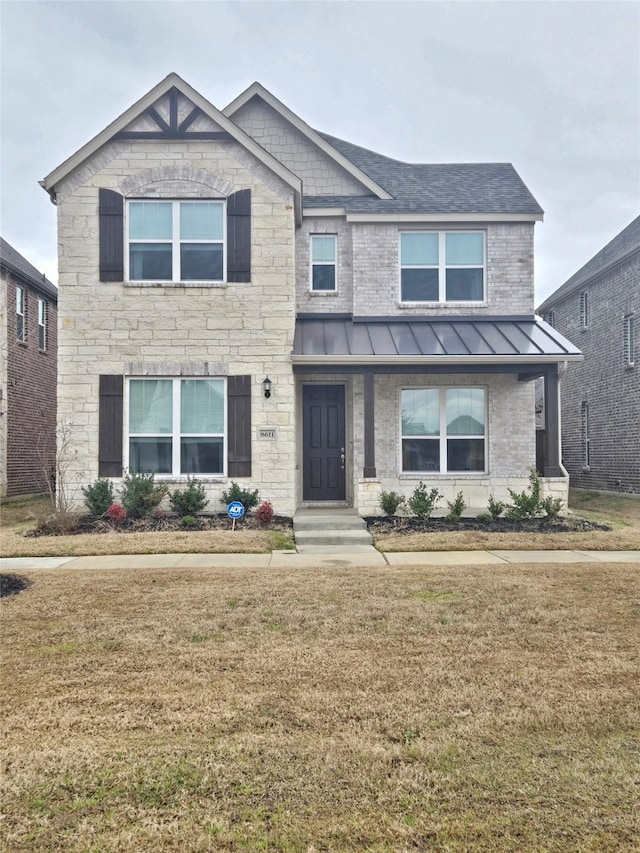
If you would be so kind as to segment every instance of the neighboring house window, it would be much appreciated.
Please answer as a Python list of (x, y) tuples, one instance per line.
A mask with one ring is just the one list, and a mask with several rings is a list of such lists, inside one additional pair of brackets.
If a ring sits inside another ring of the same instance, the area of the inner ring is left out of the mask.
[(550, 310), (545, 316), (545, 320), (551, 327), (555, 328), (556, 324), (556, 315), (554, 310)]
[(587, 402), (583, 402), (581, 407), (583, 440), (583, 463), (586, 467), (590, 465), (590, 434), (589, 411), (589, 405)]
[(225, 258), (225, 209), (223, 201), (129, 201), (127, 206), (128, 224), (128, 276), (131, 281), (219, 281), (224, 280)]
[(203, 475), (224, 473), (225, 446), (226, 400), (225, 380), (208, 378), (184, 379), (130, 379), (128, 383), (128, 467), (132, 472), (176, 475), (193, 474)]
[(47, 304), (45, 300), (38, 298), (38, 346), (40, 350), (46, 350), (47, 344)]
[(484, 472), (486, 468), (486, 413), (485, 390), (481, 388), (413, 388), (401, 390), (401, 420), (402, 472)]
[(333, 235), (311, 235), (311, 291), (333, 291), (337, 290), (336, 260), (337, 256), (337, 237)]
[(634, 315), (628, 315), (624, 317), (624, 348), (625, 362), (627, 366), (634, 366), (635, 362), (635, 340)]
[(485, 238), (483, 232), (404, 232), (400, 234), (401, 302), (478, 302), (484, 300), (485, 258)]
[(579, 296), (580, 304), (580, 325), (582, 329), (587, 329), (589, 325), (589, 314), (588, 295), (587, 291), (582, 291)]
[(18, 341), (23, 342), (26, 340), (26, 293), (24, 288), (20, 286), (16, 286), (16, 337)]

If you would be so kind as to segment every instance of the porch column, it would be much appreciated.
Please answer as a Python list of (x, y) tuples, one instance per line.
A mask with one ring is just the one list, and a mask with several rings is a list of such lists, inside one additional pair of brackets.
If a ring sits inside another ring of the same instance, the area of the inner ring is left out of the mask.
[(545, 458), (544, 477), (560, 477), (564, 475), (560, 465), (560, 428), (558, 364), (552, 364), (545, 367), (544, 374), (545, 447)]
[(364, 397), (364, 422), (363, 426), (364, 448), (364, 461), (363, 478), (376, 478), (375, 455), (375, 400), (374, 383), (375, 375), (373, 371), (367, 371), (363, 373)]

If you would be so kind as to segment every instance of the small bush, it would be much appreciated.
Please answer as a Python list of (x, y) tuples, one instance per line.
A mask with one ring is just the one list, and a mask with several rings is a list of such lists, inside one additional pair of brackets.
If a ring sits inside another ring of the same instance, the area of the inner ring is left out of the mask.
[(259, 490), (252, 491), (243, 488), (233, 480), (229, 489), (222, 493), (221, 502), (226, 505), (234, 501), (238, 501), (243, 504), (245, 511), (249, 511), (258, 505), (259, 499)]
[(121, 494), (121, 503), (130, 518), (140, 518), (148, 516), (158, 505), (167, 493), (168, 489), (164, 486), (155, 484), (154, 474), (132, 474), (126, 472), (124, 478)]
[(494, 517), (491, 513), (481, 513), (476, 516), (476, 520), (480, 522), (488, 522), (495, 521), (498, 516)]
[(491, 495), (488, 500), (488, 510), (491, 517), (494, 521), (498, 519), (505, 510), (506, 504), (503, 502), (497, 500)]
[(198, 527), (199, 525), (198, 519), (192, 515), (185, 515), (181, 518), (180, 523), (183, 527), (192, 529)]
[(127, 517), (127, 512), (121, 504), (113, 503), (107, 508), (107, 515), (117, 529), (126, 519)]
[(208, 502), (203, 485), (195, 478), (188, 478), (187, 483), (187, 487), (183, 490), (175, 490), (170, 497), (170, 504), (173, 510), (181, 517), (190, 516), (198, 512), (202, 511)]
[(379, 505), (383, 512), (387, 516), (393, 516), (401, 506), (405, 504), (405, 497), (394, 491), (387, 492), (382, 490), (379, 499)]
[(513, 503), (507, 507), (506, 512), (507, 518), (512, 521), (517, 521), (529, 518), (534, 517), (540, 513), (540, 485), (538, 473), (536, 469), (532, 469), (529, 477), (530, 485), (530, 489), (517, 493), (510, 489), (509, 490)]
[(460, 491), (453, 501), (447, 501), (447, 505), (449, 509), (449, 515), (446, 520), (449, 520), (451, 516), (453, 520), (459, 520), (467, 506), (467, 505), (464, 499), (462, 491)]
[(540, 511), (544, 513), (548, 517), (552, 519), (558, 518), (563, 507), (563, 502), (561, 498), (548, 497), (540, 502)]
[(266, 525), (271, 522), (274, 514), (273, 507), (270, 501), (263, 501), (258, 507), (256, 511), (256, 519), (260, 525)]
[(448, 523), (456, 523), (460, 521), (460, 516), (453, 513), (449, 513), (444, 517), (444, 521)]
[(442, 497), (437, 488), (432, 488), (429, 492), (424, 484), (421, 480), (419, 484), (415, 489), (407, 502), (412, 512), (421, 520), (429, 518), (435, 507), (438, 500)]
[(85, 503), (91, 515), (96, 517), (103, 516), (114, 502), (114, 494), (112, 481), (103, 478), (99, 478), (92, 484), (87, 487), (82, 487), (82, 492), (85, 498)]

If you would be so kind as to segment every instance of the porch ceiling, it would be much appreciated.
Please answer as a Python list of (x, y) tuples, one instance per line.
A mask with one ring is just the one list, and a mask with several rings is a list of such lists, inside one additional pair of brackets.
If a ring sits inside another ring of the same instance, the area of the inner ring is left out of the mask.
[(537, 317), (447, 317), (435, 318), (413, 317), (409, 318), (373, 317), (359, 318), (325, 315), (298, 315), (292, 357), (294, 364), (461, 364), (494, 364), (540, 364), (582, 359), (581, 352), (553, 328)]

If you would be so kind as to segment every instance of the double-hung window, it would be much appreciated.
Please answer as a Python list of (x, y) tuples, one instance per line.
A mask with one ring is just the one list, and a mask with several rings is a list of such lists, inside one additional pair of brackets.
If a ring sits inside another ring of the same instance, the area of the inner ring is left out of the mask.
[(225, 379), (197, 378), (132, 379), (128, 381), (128, 467), (132, 472), (171, 475), (212, 475), (224, 473), (226, 406)]
[(130, 281), (188, 282), (193, 281), (222, 282), (224, 278), (225, 260), (225, 204), (221, 201), (141, 201), (128, 201), (127, 210), (128, 262), (128, 276)]
[(328, 292), (337, 290), (336, 260), (337, 256), (337, 237), (333, 235), (311, 235), (311, 290), (318, 292)]
[(484, 388), (413, 388), (401, 390), (401, 421), (402, 471), (419, 473), (426, 472), (450, 473), (455, 472), (484, 472), (486, 468), (486, 397)]
[(483, 232), (416, 232), (400, 233), (400, 296), (401, 302), (482, 302), (485, 297), (485, 236)]
[(24, 288), (20, 286), (16, 286), (16, 339), (21, 342), (26, 341), (26, 293)]
[(635, 366), (635, 340), (634, 315), (626, 315), (624, 318), (624, 334), (623, 338), (624, 342), (624, 356), (626, 366), (631, 367)]
[(46, 350), (47, 344), (47, 302), (39, 297), (38, 300), (38, 348), (43, 351)]

